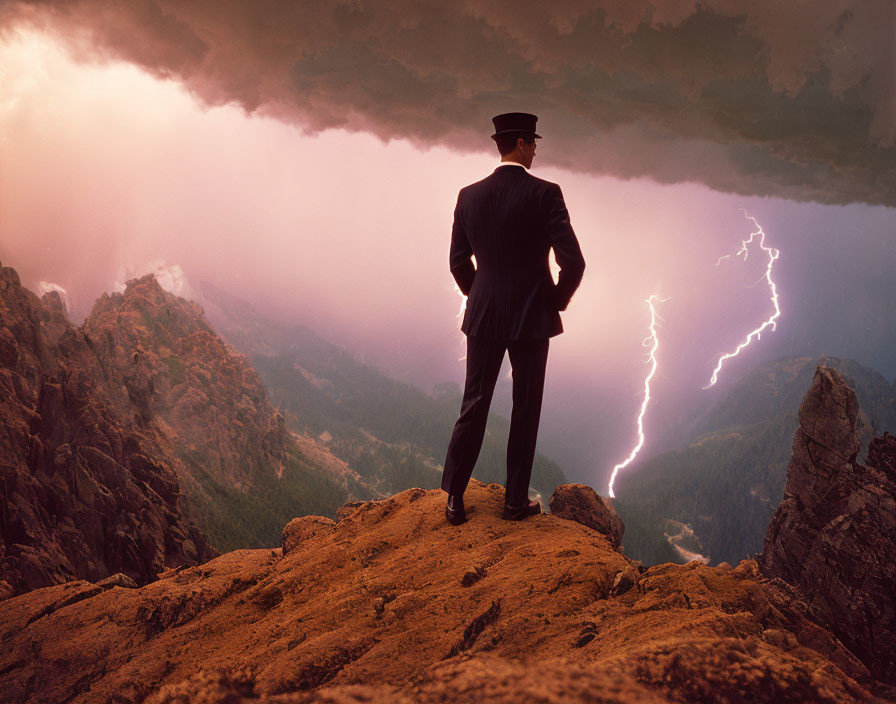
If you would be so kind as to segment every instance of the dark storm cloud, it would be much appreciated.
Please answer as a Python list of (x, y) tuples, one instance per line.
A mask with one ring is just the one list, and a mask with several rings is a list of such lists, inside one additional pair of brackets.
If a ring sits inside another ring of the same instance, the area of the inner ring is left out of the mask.
[(79, 58), (125, 59), (158, 76), (174, 78), (207, 104), (239, 103), (246, 111), (275, 116), (314, 131), (335, 127), (371, 132), (383, 138), (407, 138), (421, 144), (437, 142), (459, 149), (491, 148), (487, 135), (493, 113), (520, 109), (538, 112), (545, 141), (541, 161), (585, 172), (628, 177), (648, 176), (661, 182), (698, 181), (724, 191), (836, 203), (854, 201), (896, 205), (896, 53), (896, 5), (889, 0), (804, 2), (709, 0), (700, 3), (677, 0), (579, 2), (575, 0), (426, 3), (407, 0), (346, 1), (138, 0), (111, 4), (102, 0), (64, 0), (52, 3), (20, 2), (0, 10), (2, 25), (33, 24), (59, 33)]

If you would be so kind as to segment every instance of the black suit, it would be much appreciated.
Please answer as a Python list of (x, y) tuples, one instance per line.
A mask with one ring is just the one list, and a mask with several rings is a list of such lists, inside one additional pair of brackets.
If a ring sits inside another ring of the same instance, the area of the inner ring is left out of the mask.
[[(492, 395), (505, 351), (509, 352), (513, 375), (513, 408), (508, 445), (506, 503), (519, 507), (526, 503), (540, 415), (549, 338), (563, 332), (559, 311), (564, 310), (582, 279), (585, 265), (559, 186), (537, 178), (517, 164), (498, 167), (492, 175), (461, 190), (455, 211), (450, 253), (450, 269), (461, 291), (468, 297), (462, 329), (467, 336), (467, 372), (461, 412), (450, 441), (441, 488), (452, 494), (463, 494), (481, 448)], [(552, 247), (561, 272), (555, 286), (547, 258)]]

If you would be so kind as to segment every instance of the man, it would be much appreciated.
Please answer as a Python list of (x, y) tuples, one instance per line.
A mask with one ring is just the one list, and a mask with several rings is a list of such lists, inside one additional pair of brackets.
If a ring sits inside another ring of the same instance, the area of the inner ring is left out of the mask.
[[(509, 353), (513, 377), (513, 407), (507, 453), (507, 478), (503, 519), (521, 520), (541, 512), (540, 504), (527, 498), (541, 409), (549, 339), (563, 331), (559, 312), (565, 310), (582, 278), (585, 265), (559, 186), (528, 174), (536, 152), (536, 115), (524, 113), (506, 113), (492, 118), (501, 163), (491, 176), (460, 190), (455, 211), (450, 250), (450, 269), (462, 293), (468, 296), (462, 330), (467, 336), (466, 379), (461, 411), (449, 444), (441, 488), (448, 493), (446, 517), (453, 526), (467, 521), (463, 496), (480, 451), (492, 396), (505, 351)], [(552, 248), (560, 270), (556, 286), (551, 276), (548, 257)]]

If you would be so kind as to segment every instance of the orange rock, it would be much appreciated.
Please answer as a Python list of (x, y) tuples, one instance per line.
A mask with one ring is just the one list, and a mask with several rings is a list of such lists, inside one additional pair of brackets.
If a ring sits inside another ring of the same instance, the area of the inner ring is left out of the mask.
[[(138, 701), (167, 702), (446, 701), (759, 702), (872, 702), (867, 672), (835, 638), (803, 616), (794, 593), (742, 570), (724, 570), (701, 565), (658, 565), (637, 576), (635, 587), (613, 597), (614, 576), (637, 567), (593, 529), (548, 514), (517, 522), (502, 521), (503, 488), (473, 481), (465, 497), (471, 520), (456, 528), (445, 523), (443, 491), (408, 490), (382, 501), (367, 502), (334, 525), (303, 518), (288, 533), (302, 537), (287, 550), (244, 550), (228, 553), (202, 565), (169, 572), (158, 581), (137, 589), (94, 589), (83, 583), (41, 589), (0, 603), (0, 689), (10, 701)], [(463, 585), (472, 564), (483, 568), (482, 578)]]

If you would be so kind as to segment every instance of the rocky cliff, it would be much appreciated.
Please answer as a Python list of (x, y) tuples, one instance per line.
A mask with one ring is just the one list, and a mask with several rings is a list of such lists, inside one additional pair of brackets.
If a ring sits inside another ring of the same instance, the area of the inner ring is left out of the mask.
[(42, 301), (22, 287), (14, 269), (0, 267), (0, 464), (0, 490), (4, 499), (0, 516), (0, 596), (73, 579), (99, 580), (120, 571), (142, 585), (167, 566), (205, 561), (215, 554), (186, 514), (174, 461), (167, 450), (167, 436), (121, 412), (117, 389), (109, 382), (89, 338), (67, 321), (59, 294), (47, 294)]
[[(667, 564), (643, 570), (613, 547), (614, 536), (553, 515), (540, 515), (520, 523), (501, 521), (503, 490), (473, 481), (466, 497), (472, 520), (458, 528), (445, 524), (441, 491), (408, 490), (390, 498), (348, 507), (337, 522), (319, 517), (298, 518), (285, 526), (282, 549), (236, 551), (200, 566), (168, 571), (156, 582), (138, 589), (108, 588), (82, 581), (35, 591), (0, 603), (0, 686), (8, 701), (249, 702), (369, 701), (622, 702), (874, 702), (869, 672), (832, 634), (810, 621), (796, 591), (781, 581), (766, 583), (752, 560), (734, 568)], [(608, 516), (595, 516), (593, 525), (612, 526)]]
[[(322, 446), (315, 446), (310, 438), (296, 439), (286, 428), (283, 417), (272, 406), (265, 388), (247, 357), (226, 344), (211, 328), (200, 305), (163, 290), (152, 274), (128, 282), (124, 293), (103, 294), (82, 326), (102, 365), (104, 375), (115, 390), (120, 408), (129, 410), (140, 423), (157, 427), (169, 438), (184, 494), (202, 530), (218, 550), (274, 545), (284, 522), (297, 513), (331, 513), (351, 495), (364, 492), (355, 474), (343, 467), (337, 473), (323, 468), (341, 464)], [(315, 450), (316, 461), (309, 460), (309, 450)]]
[(156, 421), (174, 430), (180, 450), (205, 460), (214, 479), (245, 491), (259, 471), (283, 472), (288, 435), (281, 418), (268, 401), (266, 390), (245, 356), (235, 352), (216, 335), (198, 304), (164, 291), (152, 274), (128, 282), (124, 293), (103, 294), (82, 326), (114, 387), (120, 389), (122, 406), (130, 406), (142, 422)]
[(1, 268), (0, 279), (0, 470), (2, 549), (0, 553), (0, 596), (80, 577), (96, 581), (119, 571), (143, 585), (167, 566), (202, 562), (220, 550), (276, 544), (283, 524), (297, 514), (334, 512), (359, 486), (356, 474), (310, 438), (298, 438), (288, 431), (247, 358), (233, 350), (215, 334), (198, 305), (164, 291), (152, 276), (129, 281), (125, 292), (102, 296), (80, 329), (69, 322), (58, 294), (47, 294), (42, 301), (22, 287), (13, 268)]
[(857, 433), (859, 406), (854, 392), (835, 369), (820, 366), (798, 412), (800, 426), (796, 433), (783, 500), (771, 521), (761, 559), (762, 570), (770, 576), (781, 578), (801, 591), (815, 618), (840, 638), (867, 666), (876, 677), (896, 683), (896, 565), (894, 558), (896, 531), (896, 438), (888, 434), (872, 440), (865, 466), (855, 462), (861, 445)]

